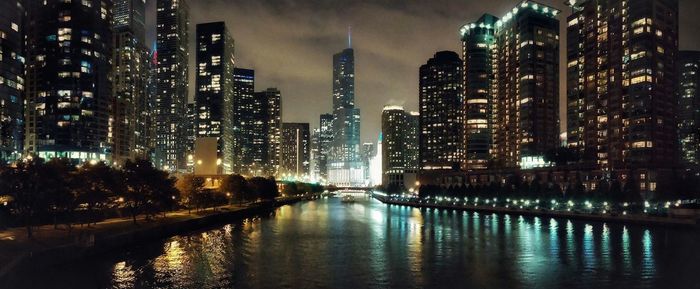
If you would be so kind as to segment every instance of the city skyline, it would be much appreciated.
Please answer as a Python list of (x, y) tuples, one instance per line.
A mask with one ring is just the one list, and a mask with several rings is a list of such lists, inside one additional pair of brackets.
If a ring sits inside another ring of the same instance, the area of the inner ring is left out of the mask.
[[(356, 62), (356, 103), (362, 110), (361, 142), (375, 142), (381, 127), (381, 110), (384, 105), (403, 105), (408, 110), (418, 110), (418, 67), (438, 50), (461, 51), (459, 29), (464, 24), (475, 21), (485, 12), (501, 17), (520, 1), (494, 1), (490, 2), (445, 0), (438, 3), (423, 3), (416, 1), (388, 1), (378, 4), (371, 1), (342, 1), (331, 4), (315, 1), (276, 1), (264, 2), (208, 0), (203, 1), (190, 1), (190, 46), (194, 47), (194, 24), (204, 22), (225, 21), (237, 43), (236, 52), (236, 66), (257, 69), (256, 80), (260, 87), (278, 87), (285, 95), (283, 106), (285, 122), (309, 122), (312, 128), (319, 128), (318, 115), (325, 112), (331, 105), (332, 55), (347, 47), (347, 28), (352, 25)], [(700, 8), (700, 2), (680, 0), (680, 50), (700, 50), (700, 39), (691, 36), (700, 33), (699, 21), (692, 17), (692, 12)], [(559, 86), (561, 131), (566, 131), (566, 85), (565, 78), (566, 52), (566, 18), (571, 12), (564, 2), (543, 0), (539, 2), (561, 9), (560, 82)], [(147, 18), (147, 43), (152, 43), (155, 19)], [(155, 1), (148, 1), (148, 15), (155, 13)], [(294, 103), (316, 103), (311, 109)], [(194, 56), (190, 52), (190, 69), (194, 71)], [(285, 46), (284, 54), (274, 50)], [(190, 87), (190, 97), (192, 101), (194, 88)], [(430, 45), (418, 44), (430, 40)], [(194, 76), (190, 74), (190, 79), (193, 84)]]

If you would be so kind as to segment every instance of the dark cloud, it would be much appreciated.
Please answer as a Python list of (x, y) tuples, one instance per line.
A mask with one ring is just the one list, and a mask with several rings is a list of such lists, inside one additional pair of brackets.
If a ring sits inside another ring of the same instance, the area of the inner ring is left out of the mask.
[[(418, 99), (418, 68), (438, 50), (460, 51), (458, 31), (462, 24), (473, 21), (486, 12), (499, 16), (521, 1), (510, 0), (413, 0), (409, 1), (395, 0), (306, 0), (190, 0), (191, 14), (190, 52), (194, 52), (194, 26), (198, 23), (224, 20), (236, 41), (236, 66), (256, 69), (256, 89), (261, 90), (267, 87), (278, 87), (282, 90), (284, 122), (309, 122), (314, 127), (318, 126), (318, 115), (331, 110), (332, 55), (347, 46), (347, 27), (352, 26), (356, 63), (356, 102), (362, 112), (362, 141), (373, 141), (380, 130), (381, 108), (386, 104), (403, 104), (407, 109), (416, 110)], [(700, 49), (700, 22), (690, 14), (700, 8), (700, 0), (681, 0), (681, 49)], [(149, 39), (155, 39), (155, 0), (149, 0)], [(568, 11), (563, 0), (550, 1), (541, 0), (564, 11), (560, 17), (563, 29)], [(194, 70), (191, 74), (191, 95), (194, 91)], [(194, 57), (192, 53), (190, 68), (194, 69)]]

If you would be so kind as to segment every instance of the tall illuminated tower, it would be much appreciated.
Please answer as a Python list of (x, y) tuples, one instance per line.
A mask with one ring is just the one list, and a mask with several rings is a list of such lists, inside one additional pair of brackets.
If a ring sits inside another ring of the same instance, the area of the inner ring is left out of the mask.
[(196, 57), (196, 89), (195, 98), (197, 115), (196, 122), (196, 138), (210, 137), (217, 138), (218, 144), (218, 158), (222, 160), (222, 172), (227, 174), (233, 172), (233, 117), (234, 111), (233, 107), (234, 89), (234, 40), (231, 36), (224, 22), (214, 22), (197, 24), (196, 33), (197, 48)]
[(186, 105), (188, 101), (188, 41), (189, 9), (185, 0), (157, 0), (157, 15), (156, 24), (158, 56), (157, 71), (156, 122), (156, 162), (159, 167), (171, 171), (185, 168), (186, 159), (185, 132), (181, 124), (185, 122)]
[(351, 47), (350, 37), (347, 45), (350, 47), (333, 56), (333, 138), (330, 147), (327, 166), (329, 183), (339, 185), (361, 185), (364, 181), (364, 176), (360, 154), (360, 110), (355, 107), (355, 82), (354, 51)]

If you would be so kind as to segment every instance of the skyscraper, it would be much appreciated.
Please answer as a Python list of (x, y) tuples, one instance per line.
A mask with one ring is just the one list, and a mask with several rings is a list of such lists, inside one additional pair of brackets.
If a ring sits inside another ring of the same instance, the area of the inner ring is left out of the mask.
[(498, 20), (494, 15), (485, 14), (475, 22), (466, 25), (461, 29), (464, 65), (463, 73), (464, 77), (464, 95), (465, 129), (464, 150), (466, 162), (465, 169), (486, 169), (491, 156), (491, 152), (493, 136), (492, 131), (493, 114), (492, 107), (493, 98), (491, 94), (491, 87), (494, 79), (493, 68), (493, 50), (495, 46), (495, 27)]
[(236, 148), (234, 152), (235, 158), (239, 159), (235, 172), (251, 176), (273, 176), (277, 174), (279, 168), (281, 132), (281, 92), (275, 88), (269, 88), (263, 91), (251, 93), (248, 89), (253, 89), (253, 70), (237, 70), (236, 77), (238, 83), (242, 86), (237, 88), (234, 112), (234, 131), (238, 132), (236, 139)]
[(196, 72), (196, 91), (195, 98), (197, 114), (196, 125), (196, 137), (213, 137), (218, 139), (218, 158), (222, 160), (223, 173), (231, 173), (233, 169), (233, 148), (234, 82), (234, 42), (224, 22), (198, 23), (196, 30), (197, 47), (196, 58), (197, 67)]
[(382, 184), (389, 186), (395, 185), (404, 186), (404, 174), (408, 172), (415, 172), (418, 168), (418, 154), (417, 150), (418, 144), (418, 122), (416, 113), (404, 111), (404, 108), (400, 106), (385, 106), (382, 113), (382, 166)]
[(156, 24), (158, 57), (157, 80), (156, 113), (156, 160), (159, 167), (167, 170), (174, 171), (182, 168), (186, 160), (186, 154), (184, 144), (185, 134), (180, 124), (184, 122), (185, 109), (188, 99), (188, 41), (189, 9), (185, 0), (157, 0), (157, 15)]
[[(451, 51), (439, 51), (428, 62), (420, 67), (419, 74), (419, 107), (420, 113), (419, 122), (420, 132), (419, 141), (420, 169), (424, 171), (441, 170), (458, 170), (464, 164), (464, 100), (462, 88), (462, 61), (456, 53)], [(389, 137), (384, 133), (384, 151), (390, 151)], [(384, 165), (390, 167), (385, 160)]]
[(312, 181), (319, 181), (321, 173), (320, 172), (320, 168), (319, 164), (320, 158), (320, 128), (314, 128), (311, 133), (310, 165), (310, 176)]
[(558, 10), (535, 2), (524, 1), (496, 22), (494, 56), (494, 85), (492, 85), (494, 122), (493, 127), (493, 159), (500, 162), (499, 166), (527, 168), (541, 166), (544, 162), (544, 154), (559, 146), (559, 31)]
[(680, 161), (686, 167), (692, 167), (697, 168), (700, 163), (700, 51), (680, 51), (678, 65), (679, 77), (677, 94), (679, 103), (678, 108), (678, 136), (680, 148)]
[(333, 137), (333, 114), (320, 114), (320, 124), (319, 131), (320, 129), (319, 144), (319, 159), (318, 163), (319, 169), (319, 175), (321, 179), (327, 180), (328, 176), (328, 158)]
[(266, 171), (268, 175), (275, 176), (278, 172), (280, 167), (281, 151), (281, 131), (282, 127), (281, 94), (277, 88), (267, 88), (266, 90), (257, 93), (262, 100), (267, 100), (265, 120), (267, 123), (264, 134), (267, 138), (268, 148), (267, 147), (268, 155), (265, 161), (267, 165)]
[(112, 101), (112, 84), (110, 76), (112, 68), (110, 61), (112, 54), (112, 0), (63, 1), (59, 0), (48, 0), (44, 1), (28, 1), (27, 72), (27, 103), (25, 119), (26, 129), (25, 150), (46, 159), (61, 157), (71, 159), (74, 163), (89, 160), (101, 160), (108, 161), (111, 154), (108, 139), (110, 108)]
[(234, 68), (234, 77), (233, 120), (233, 169), (234, 173), (249, 174), (249, 167), (252, 163), (252, 158), (250, 154), (252, 150), (253, 140), (253, 125), (254, 115), (250, 113), (253, 112), (255, 85), (254, 87), (255, 77), (254, 70), (239, 68)]
[(568, 17), (567, 91), (568, 145), (581, 153), (584, 161), (605, 170), (667, 167), (672, 166), (677, 157), (676, 93), (678, 44), (678, 0), (651, 0), (635, 1), (613, 0), (592, 1), (568, 1), (574, 13)]
[(11, 0), (0, 3), (0, 34), (2, 34), (0, 58), (0, 101), (0, 163), (12, 161), (19, 158), (22, 152), (24, 133), (23, 123), (24, 97), (24, 70), (25, 58), (24, 41), (25, 29), (24, 24), (25, 10), (22, 1)]
[(352, 48), (348, 48), (333, 56), (333, 137), (331, 142), (327, 165), (328, 171), (328, 179), (331, 184), (342, 185), (361, 185), (365, 179), (360, 158), (360, 110), (355, 108), (354, 97), (354, 52)]
[(280, 172), (284, 177), (284, 175), (293, 177), (295, 179), (302, 179), (309, 176), (310, 150), (310, 138), (309, 123), (283, 123), (281, 131), (281, 153)]
[(113, 97), (110, 126), (110, 140), (113, 163), (121, 165), (128, 159), (133, 159), (137, 157), (148, 158), (152, 149), (146, 135), (150, 134), (152, 114), (151, 99), (152, 95), (148, 89), (150, 75), (150, 54), (145, 42), (145, 2), (141, 0), (115, 0), (114, 16), (113, 55), (112, 59), (113, 69)]

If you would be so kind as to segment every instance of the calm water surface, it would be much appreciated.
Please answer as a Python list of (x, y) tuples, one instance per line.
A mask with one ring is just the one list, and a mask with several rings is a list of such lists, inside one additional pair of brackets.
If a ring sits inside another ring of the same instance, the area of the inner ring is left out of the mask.
[(41, 274), (42, 278), (29, 278), (25, 288), (467, 288), (700, 288), (700, 234), (695, 231), (554, 219), (414, 208), (385, 205), (375, 200), (360, 198), (353, 204), (341, 203), (339, 198), (330, 198), (281, 207), (269, 215), (245, 220), (148, 244), (96, 260), (88, 260), (66, 266)]

